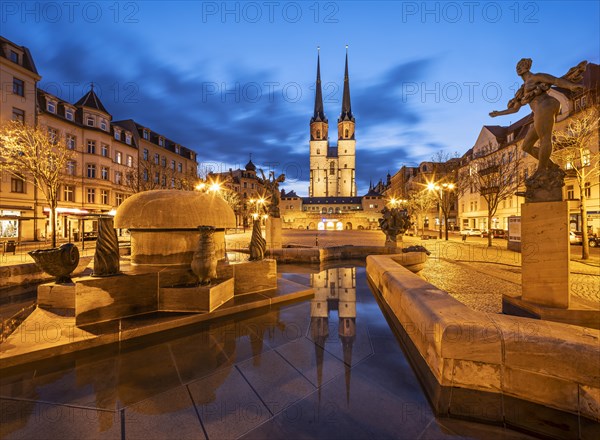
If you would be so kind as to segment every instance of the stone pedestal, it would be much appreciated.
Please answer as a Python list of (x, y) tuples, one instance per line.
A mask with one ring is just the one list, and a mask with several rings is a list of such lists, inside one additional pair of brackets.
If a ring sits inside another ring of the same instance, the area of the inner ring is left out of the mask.
[(173, 312), (211, 312), (234, 297), (234, 281), (232, 277), (228, 279), (219, 281), (210, 286), (180, 287), (168, 287), (160, 288), (159, 293), (159, 310)]
[(281, 218), (273, 218), (269, 217), (266, 221), (266, 234), (267, 250), (278, 249), (282, 249), (282, 231)]
[(522, 300), (542, 306), (560, 308), (565, 309), (569, 307), (570, 283), (569, 263), (570, 258), (569, 223), (568, 202), (559, 202), (548, 202), (526, 203), (522, 205), (521, 225), (522, 261)]

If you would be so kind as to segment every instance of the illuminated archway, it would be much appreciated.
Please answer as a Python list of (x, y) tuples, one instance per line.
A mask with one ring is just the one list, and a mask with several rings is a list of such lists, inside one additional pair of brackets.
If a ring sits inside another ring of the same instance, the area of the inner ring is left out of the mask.
[(325, 226), (324, 221), (323, 223), (322, 221), (318, 223), (318, 230), (325, 230)]
[(336, 230), (342, 230), (344, 229), (343, 224), (342, 222), (338, 221), (336, 224)]

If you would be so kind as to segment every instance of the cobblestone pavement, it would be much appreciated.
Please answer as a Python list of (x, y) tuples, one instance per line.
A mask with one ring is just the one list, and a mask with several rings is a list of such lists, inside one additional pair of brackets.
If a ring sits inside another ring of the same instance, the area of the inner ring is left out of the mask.
[[(422, 240), (416, 237), (404, 236), (402, 246), (417, 244), (425, 246), (432, 254), (420, 276), (474, 309), (485, 312), (500, 313), (502, 294), (518, 296), (521, 291), (521, 254), (507, 250), (505, 240), (495, 240), (493, 246), (489, 249), (486, 239), (471, 237), (464, 244), (458, 235), (451, 235), (450, 240)], [(283, 240), (285, 244), (322, 247), (344, 245), (384, 245), (384, 238), (381, 231), (325, 231), (283, 230)], [(591, 306), (600, 308), (600, 256), (597, 248), (593, 250), (591, 258), (585, 262), (580, 261), (580, 247), (573, 246), (571, 250), (571, 292), (583, 302)], [(250, 232), (227, 235), (227, 245), (229, 249), (237, 247), (246, 248), (250, 239)]]

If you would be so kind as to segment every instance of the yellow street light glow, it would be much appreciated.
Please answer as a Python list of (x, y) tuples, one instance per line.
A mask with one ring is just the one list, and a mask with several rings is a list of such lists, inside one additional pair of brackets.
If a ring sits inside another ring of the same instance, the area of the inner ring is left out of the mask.
[(258, 218), (258, 214), (257, 213), (253, 213), (252, 215), (253, 219), (257, 220), (256, 219)]
[(431, 191), (435, 189), (435, 184), (431, 182), (427, 184), (427, 189)]
[(221, 189), (221, 185), (218, 183), (214, 183), (210, 185), (209, 190), (210, 191), (215, 192), (219, 192)]
[(203, 190), (206, 186), (206, 184), (204, 183), (200, 183), (195, 186), (195, 189), (199, 191)]
[(448, 188), (452, 190), (453, 188), (454, 190), (455, 185), (453, 183), (449, 183), (451, 184), (448, 184)]

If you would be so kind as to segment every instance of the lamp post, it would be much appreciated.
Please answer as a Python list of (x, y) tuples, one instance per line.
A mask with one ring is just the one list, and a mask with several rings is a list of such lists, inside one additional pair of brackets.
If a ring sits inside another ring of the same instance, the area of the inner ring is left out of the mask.
[(436, 191), (438, 199), (438, 211), (439, 233), (439, 239), (442, 239), (442, 212), (444, 215), (445, 235), (445, 239), (448, 240), (448, 232), (447, 215), (448, 207), (443, 206), (444, 200), (444, 191), (448, 192), (454, 190), (455, 186), (454, 183), (443, 183), (439, 184), (433, 183), (429, 183), (427, 187), (429, 191)]

